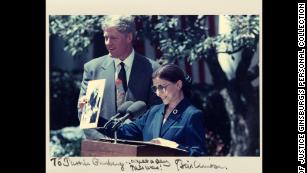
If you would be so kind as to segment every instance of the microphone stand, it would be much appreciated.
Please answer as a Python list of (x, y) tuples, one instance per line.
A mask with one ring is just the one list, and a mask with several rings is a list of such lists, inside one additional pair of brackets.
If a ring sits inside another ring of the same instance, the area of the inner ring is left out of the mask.
[[(114, 144), (117, 144), (117, 138), (118, 140), (117, 135), (117, 128), (120, 126), (116, 126), (114, 129)], [(115, 124), (118, 124), (119, 122), (118, 118), (117, 120), (116, 118)]]
[(117, 144), (117, 130), (115, 130), (114, 133), (114, 144)]
[(114, 124), (112, 128), (114, 131), (114, 139), (116, 140), (114, 142), (116, 145), (117, 141), (117, 130), (122, 123), (128, 118), (130, 114), (128, 114), (123, 117), (116, 119)]
[[(116, 126), (112, 127), (112, 131), (114, 131), (114, 142), (112, 143), (117, 144), (117, 139), (118, 141), (117, 134), (117, 129), (119, 126), (121, 121), (120, 120), (122, 119), (114, 119), (116, 118), (113, 119), (108, 121), (107, 123), (112, 123), (110, 122), (114, 121)], [(102, 127), (97, 127), (94, 129), (107, 129), (107, 126), (110, 124), (106, 124)]]

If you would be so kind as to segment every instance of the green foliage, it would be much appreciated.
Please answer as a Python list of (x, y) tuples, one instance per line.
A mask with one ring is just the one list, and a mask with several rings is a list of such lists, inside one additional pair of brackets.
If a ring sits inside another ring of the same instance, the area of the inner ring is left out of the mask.
[(67, 127), (60, 130), (50, 132), (50, 139), (49, 148), (50, 156), (53, 157), (73, 156), (80, 156), (81, 146), (81, 141), (84, 139), (84, 135), (82, 130), (76, 127)]
[(243, 47), (248, 47), (254, 49), (255, 49), (259, 40), (259, 16), (257, 15), (244, 15), (240, 16), (230, 15), (232, 16), (227, 16), (227, 17), (230, 22), (231, 29), (231, 33), (227, 35), (222, 36), (218, 36), (223, 38), (225, 38), (220, 40), (224, 42), (228, 45), (228, 46), (226, 50), (224, 51), (227, 53), (236, 52), (234, 51), (239, 50)]
[[(230, 23), (231, 27), (231, 32), (228, 34), (224, 34), (213, 36), (209, 36), (207, 21), (208, 21), (208, 16), (199, 15), (179, 16), (153, 15), (149, 16), (136, 16), (136, 22), (140, 22), (143, 24), (143, 28), (137, 30), (136, 39), (141, 40), (148, 38), (153, 46), (160, 50), (163, 53), (162, 58), (166, 59), (168, 62), (172, 62), (176, 59), (181, 59), (187, 57), (192, 62), (201, 57), (206, 58), (211, 48), (215, 48), (219, 52), (231, 54), (241, 50), (245, 47), (250, 47), (255, 48), (258, 42), (259, 30), (259, 16), (255, 15), (236, 15), (226, 16)], [(64, 49), (69, 52), (72, 56), (76, 56), (84, 51), (90, 44), (95, 33), (101, 32), (100, 25), (103, 16), (96, 16), (85, 15), (81, 16), (50, 16), (50, 34), (54, 34), (59, 36), (65, 40), (66, 44)]]
[(186, 56), (191, 63), (201, 57), (206, 58), (209, 54), (212, 48), (216, 49), (218, 53), (225, 53), (232, 54), (246, 47), (256, 48), (258, 42), (259, 30), (259, 16), (253, 15), (241, 15), (239, 16), (226, 16), (230, 24), (231, 32), (227, 34), (221, 34), (214, 36), (209, 36), (209, 30), (207, 26), (209, 16), (140, 16), (139, 20), (143, 21), (145, 28), (138, 33), (139, 39), (143, 37), (149, 38), (154, 46), (161, 50), (164, 58), (168, 60), (168, 62), (172, 62), (176, 59), (184, 59)]
[(67, 72), (62, 70), (56, 69), (52, 69), (50, 76), (50, 114), (52, 115), (50, 118), (50, 129), (55, 130), (60, 129), (64, 127), (74, 125), (78, 125), (79, 121), (76, 115), (77, 113), (77, 105), (80, 88), (82, 77), (82, 73), (77, 73)]
[(95, 33), (99, 32), (101, 31), (100, 26), (102, 16), (83, 15), (81, 16), (50, 16), (49, 19), (50, 26), (49, 29), (50, 34), (54, 34), (64, 39), (65, 41), (65, 45), (64, 50), (69, 52), (72, 56), (77, 56), (81, 54), (90, 44)]
[[(156, 46), (163, 54), (163, 58), (168, 59), (169, 63), (177, 59), (182, 59), (188, 57), (193, 61), (198, 58), (197, 53), (201, 48), (198, 44), (198, 40), (203, 40), (208, 37), (208, 29), (206, 26), (206, 16), (187, 16), (187, 18), (183, 18), (182, 16), (141, 16), (140, 19), (145, 23), (143, 31), (139, 33), (137, 34), (142, 35), (142, 32), (144, 33), (143, 36), (149, 38), (154, 46)], [(182, 23), (185, 22), (185, 27), (181, 27)]]

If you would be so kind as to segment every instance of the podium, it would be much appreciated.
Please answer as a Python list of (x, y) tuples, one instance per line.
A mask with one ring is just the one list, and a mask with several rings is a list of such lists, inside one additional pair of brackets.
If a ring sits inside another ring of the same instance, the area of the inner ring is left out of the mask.
[(101, 157), (124, 156), (188, 156), (188, 152), (184, 150), (180, 149), (167, 147), (156, 144), (151, 144), (153, 143), (139, 141), (121, 140), (117, 140), (117, 143), (114, 143), (114, 139), (89, 140), (87, 139), (82, 141), (81, 146), (81, 156), (90, 157)]

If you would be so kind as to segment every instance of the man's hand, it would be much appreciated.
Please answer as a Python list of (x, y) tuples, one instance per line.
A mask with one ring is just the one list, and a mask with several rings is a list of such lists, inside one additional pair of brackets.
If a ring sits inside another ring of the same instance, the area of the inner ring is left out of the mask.
[(79, 100), (78, 105), (81, 110), (82, 110), (85, 104), (87, 104), (88, 100), (89, 100), (86, 96), (82, 96)]
[(168, 140), (166, 139), (160, 138), (156, 138), (154, 139), (153, 139), (149, 142), (153, 143), (158, 144), (160, 145), (169, 147), (173, 148), (177, 148), (179, 145), (179, 144), (173, 141)]

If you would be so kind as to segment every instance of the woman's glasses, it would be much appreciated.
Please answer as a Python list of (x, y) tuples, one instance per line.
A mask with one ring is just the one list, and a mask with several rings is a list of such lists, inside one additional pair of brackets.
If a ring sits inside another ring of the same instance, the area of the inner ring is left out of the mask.
[(169, 82), (169, 84), (162, 86), (164, 85), (153, 86), (151, 87), (153, 92), (156, 93), (157, 91), (162, 92), (164, 93), (166, 90), (167, 86), (171, 85), (170, 84)]

